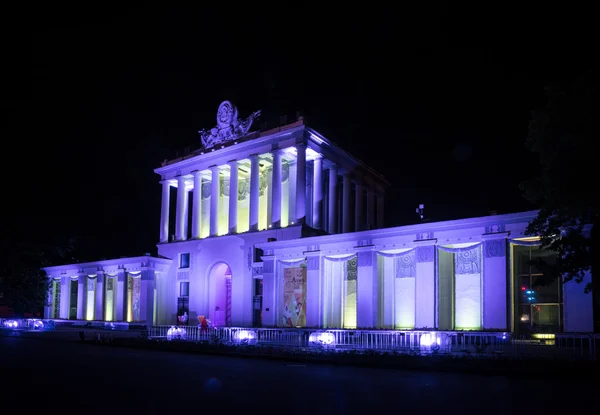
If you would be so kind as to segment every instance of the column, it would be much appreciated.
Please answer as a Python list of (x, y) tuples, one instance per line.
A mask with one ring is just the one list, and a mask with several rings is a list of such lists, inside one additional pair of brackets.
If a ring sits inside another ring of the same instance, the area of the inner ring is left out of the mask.
[(297, 165), (290, 160), (289, 162), (289, 175), (288, 182), (289, 180), (288, 203), (288, 225), (291, 225), (297, 223), (295, 216), (296, 216), (296, 193), (297, 171)]
[(201, 224), (202, 202), (202, 181), (201, 172), (197, 170), (193, 172), (192, 171), (194, 184), (193, 191), (193, 201), (192, 206), (193, 210), (192, 215), (192, 239), (196, 239), (200, 238), (201, 232)]
[(161, 210), (160, 233), (160, 243), (168, 242), (169, 238), (169, 222), (170, 200), (170, 186), (169, 181), (165, 180), (161, 182), (162, 184), (162, 193)]
[(332, 164), (329, 169), (329, 179), (328, 212), (328, 231), (331, 235), (337, 233), (337, 185), (338, 171), (337, 166)]
[(436, 327), (436, 291), (435, 268), (435, 246), (436, 240), (429, 240), (425, 241), (416, 241), (416, 302), (417, 306), (415, 324), (415, 328), (432, 328)]
[(281, 214), (282, 202), (281, 198), (282, 190), (282, 185), (281, 181), (282, 177), (281, 152), (279, 149), (273, 151), (272, 155), (273, 157), (273, 163), (271, 183), (272, 189), (272, 198), (271, 219), (270, 223), (272, 227), (281, 227)]
[(154, 323), (154, 299), (155, 277), (154, 269), (141, 271), (140, 292), (140, 321), (145, 322), (148, 327), (152, 326)]
[(176, 240), (178, 241), (187, 240), (187, 226), (188, 204), (188, 194), (186, 189), (185, 180), (185, 176), (178, 176), (177, 201), (176, 228)]
[(381, 192), (377, 197), (377, 217), (376, 226), (379, 230), (385, 227), (384, 222), (384, 196)]
[(254, 154), (249, 157), (251, 162), (250, 185), (249, 221), (250, 223), (249, 225), (250, 231), (254, 231), (258, 230), (259, 212), (259, 165), (258, 154)]
[(262, 256), (263, 264), (263, 305), (262, 322), (264, 327), (277, 327), (277, 311), (276, 309), (277, 305), (276, 296), (278, 292), (276, 285), (275, 271), (276, 265), (274, 256)]
[(377, 328), (382, 318), (379, 314), (378, 302), (382, 300), (380, 293), (380, 287), (377, 269), (378, 257), (372, 246), (358, 249), (357, 256), (357, 326), (367, 328)]
[(229, 226), (229, 233), (233, 234), (237, 233), (238, 211), (238, 165), (236, 160), (232, 160), (228, 162), (230, 169), (230, 178), (229, 201), (229, 218), (228, 222)]
[(314, 161), (313, 184), (313, 217), (312, 223), (314, 228), (318, 229), (322, 229), (322, 222), (321, 218), (323, 205), (322, 178), (322, 156), (318, 156)]
[(351, 231), (351, 221), (352, 219), (350, 215), (351, 193), (352, 188), (350, 178), (348, 174), (343, 176), (343, 190), (342, 205), (342, 216), (343, 225), (342, 232), (346, 233)]
[(77, 308), (77, 320), (85, 320), (86, 318), (87, 287), (87, 274), (80, 274), (78, 277), (78, 285)]
[(127, 273), (123, 270), (119, 270), (117, 276), (116, 304), (116, 321), (126, 321), (126, 311), (125, 309), (127, 305)]
[(507, 262), (506, 233), (483, 235), (483, 271), (482, 276), (483, 294), (482, 303), (483, 319), (482, 326), (486, 329), (491, 329), (506, 330), (508, 317), (507, 314), (507, 305), (509, 302), (507, 298)]
[(363, 185), (358, 180), (355, 184), (356, 189), (355, 196), (355, 231), (360, 231), (364, 230), (364, 200)]
[(306, 253), (307, 265), (307, 283), (306, 287), (307, 291), (307, 304), (305, 305), (306, 315), (306, 327), (321, 327), (323, 324), (323, 318), (322, 314), (323, 310), (323, 294), (321, 288), (322, 281), (321, 278), (321, 260), (322, 256), (320, 251), (314, 251)]
[(306, 217), (306, 145), (302, 143), (296, 145), (297, 152), (296, 165), (296, 176), (295, 199), (296, 208), (294, 218), (294, 223), (305, 223)]
[(367, 190), (367, 212), (366, 229), (375, 229), (375, 194), (374, 190), (370, 186)]
[[(94, 320), (105, 320), (104, 305), (105, 280), (106, 278), (103, 272), (98, 272), (97, 276), (96, 287), (95, 307)], [(114, 296), (113, 299), (114, 302)]]
[(210, 225), (210, 236), (216, 236), (218, 233), (219, 207), (220, 189), (220, 185), (219, 168), (216, 164), (210, 167), (211, 171), (211, 192)]

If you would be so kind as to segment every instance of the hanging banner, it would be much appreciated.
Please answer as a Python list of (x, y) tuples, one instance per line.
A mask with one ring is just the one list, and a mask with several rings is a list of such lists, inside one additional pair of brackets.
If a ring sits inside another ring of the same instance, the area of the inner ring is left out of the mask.
[(282, 325), (285, 327), (306, 327), (306, 286), (307, 278), (306, 267), (291, 267), (284, 269), (283, 288), (283, 298)]

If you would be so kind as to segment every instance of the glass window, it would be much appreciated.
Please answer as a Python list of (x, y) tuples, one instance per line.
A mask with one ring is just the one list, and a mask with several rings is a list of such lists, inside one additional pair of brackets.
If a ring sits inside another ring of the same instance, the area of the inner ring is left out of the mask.
[(179, 268), (189, 268), (190, 260), (190, 254), (188, 253), (182, 253), (180, 256), (180, 263)]
[(189, 295), (189, 282), (180, 282), (180, 297), (188, 297)]
[[(537, 246), (523, 246), (513, 245), (513, 258), (515, 289), (515, 328), (519, 333), (542, 332), (552, 333), (560, 331), (561, 281), (552, 275), (552, 266), (555, 262), (555, 253), (542, 250)], [(535, 263), (540, 260), (544, 260), (542, 264)]]

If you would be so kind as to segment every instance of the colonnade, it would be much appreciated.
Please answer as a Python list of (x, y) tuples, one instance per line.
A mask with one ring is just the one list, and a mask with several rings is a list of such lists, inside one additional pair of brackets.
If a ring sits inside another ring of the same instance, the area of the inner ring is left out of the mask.
[[(175, 184), (173, 179), (162, 181), (162, 202), (160, 232), (160, 242), (178, 241), (277, 228), (303, 223), (331, 234), (379, 228), (383, 227), (384, 213), (384, 195), (372, 186), (368, 186), (363, 179), (355, 176), (310, 149), (304, 144), (298, 144), (294, 147), (274, 150), (265, 154), (252, 154), (240, 160), (230, 160), (226, 164), (209, 166), (175, 178), (177, 191), (174, 234), (170, 233), (171, 186)], [(188, 222), (191, 215), (191, 228)], [(192, 195), (190, 204), (190, 190)]]

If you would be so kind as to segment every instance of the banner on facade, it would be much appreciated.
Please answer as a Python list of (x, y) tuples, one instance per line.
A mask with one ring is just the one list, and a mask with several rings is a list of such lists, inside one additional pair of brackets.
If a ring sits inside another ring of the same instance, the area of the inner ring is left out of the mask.
[(282, 325), (285, 327), (306, 327), (306, 289), (307, 275), (305, 267), (291, 267), (284, 270), (283, 287), (283, 296)]

